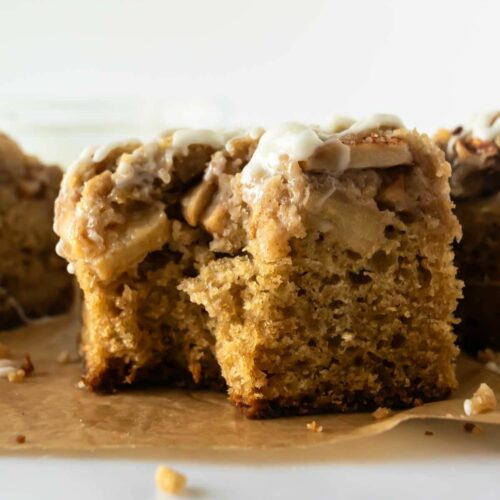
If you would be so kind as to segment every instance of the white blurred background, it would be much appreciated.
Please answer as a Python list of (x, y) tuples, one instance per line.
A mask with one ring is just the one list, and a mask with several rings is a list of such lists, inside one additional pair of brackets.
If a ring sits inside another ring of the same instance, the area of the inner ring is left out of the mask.
[(24, 147), (46, 159), (67, 162), (84, 146), (132, 136), (151, 137), (165, 127), (194, 126), (268, 125), (282, 121), (324, 122), (335, 113), (358, 117), (374, 112), (391, 112), (400, 115), (407, 124), (432, 133), (439, 126), (452, 126), (466, 119), (471, 113), (500, 107), (499, 46), (500, 1), (496, 0), (455, 1), (421, 0), (379, 0), (375, 1), (291, 0), (96, 0), (74, 1), (0, 0), (0, 127), (18, 139)]

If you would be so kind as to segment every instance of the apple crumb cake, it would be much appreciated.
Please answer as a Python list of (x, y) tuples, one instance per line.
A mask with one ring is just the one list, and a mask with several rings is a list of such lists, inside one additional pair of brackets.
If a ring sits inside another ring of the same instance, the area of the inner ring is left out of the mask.
[(459, 328), (460, 340), (465, 349), (474, 352), (490, 347), (500, 351), (500, 140), (500, 112), (476, 114), (467, 125), (457, 127), (452, 131), (440, 130), (434, 138), (446, 153), (447, 158), (452, 165), (451, 194), (456, 206), (456, 213), (463, 229), (463, 238), (456, 248), (456, 258), (460, 276), (465, 281), (464, 299), (460, 301), (457, 313), (461, 320)]
[(54, 206), (54, 201), (58, 192), (62, 174), (59, 168), (52, 166), (45, 166), (36, 158), (24, 154), (17, 144), (5, 135), (0, 133), (0, 329), (12, 328), (35, 318), (63, 312), (71, 305), (73, 293), (72, 277), (66, 272), (66, 263), (53, 251), (57, 238), (52, 229)]
[(107, 389), (142, 380), (161, 380), (176, 384), (227, 385), (231, 400), (253, 418), (327, 411), (344, 411), (406, 406), (445, 397), (456, 384), (454, 366), (457, 353), (452, 332), (453, 314), (462, 286), (456, 278), (451, 244), (461, 233), (449, 197), (450, 168), (442, 153), (427, 137), (405, 129), (399, 119), (390, 115), (374, 115), (361, 122), (336, 121), (327, 130), (293, 123), (271, 129), (226, 134), (205, 130), (177, 130), (144, 145), (136, 141), (85, 151), (66, 174), (56, 205), (55, 228), (60, 237), (58, 252), (69, 261), (84, 292), (83, 349), (86, 361), (85, 383), (93, 389)]

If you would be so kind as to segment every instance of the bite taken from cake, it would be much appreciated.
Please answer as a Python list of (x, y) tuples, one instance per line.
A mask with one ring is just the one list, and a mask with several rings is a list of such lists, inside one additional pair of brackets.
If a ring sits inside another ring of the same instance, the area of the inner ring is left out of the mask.
[(85, 296), (83, 346), (86, 362), (85, 382), (94, 389), (114, 388), (137, 381), (159, 380), (176, 385), (227, 387), (230, 399), (252, 418), (331, 411), (350, 411), (405, 407), (446, 397), (456, 384), (454, 366), (457, 353), (452, 332), (453, 314), (461, 289), (453, 263), (452, 241), (460, 236), (460, 228), (451, 210), (448, 179), (451, 170), (442, 153), (427, 137), (405, 129), (400, 119), (391, 115), (373, 115), (360, 122), (341, 120), (322, 128), (290, 123), (267, 130), (220, 132), (204, 130), (177, 130), (144, 145), (134, 141), (83, 153), (66, 174), (57, 202), (55, 228), (61, 239), (58, 249), (74, 269)]

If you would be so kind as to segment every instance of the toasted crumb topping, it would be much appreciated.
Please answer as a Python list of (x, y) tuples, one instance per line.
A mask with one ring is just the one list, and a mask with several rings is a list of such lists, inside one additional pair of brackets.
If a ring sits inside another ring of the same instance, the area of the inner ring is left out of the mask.
[(311, 421), (311, 422), (306, 424), (306, 427), (309, 431), (317, 433), (323, 432), (323, 426), (319, 425), (316, 421)]
[(470, 416), (491, 411), (496, 409), (496, 396), (492, 389), (485, 383), (481, 383), (479, 387), (470, 399), (466, 399), (464, 402), (464, 411), (467, 416)]
[(392, 411), (388, 408), (384, 407), (380, 407), (372, 413), (372, 416), (377, 420), (386, 418), (392, 415)]
[(159, 490), (169, 494), (176, 494), (182, 491), (186, 485), (187, 481), (186, 477), (182, 474), (166, 466), (161, 465), (158, 466), (156, 471), (155, 478), (156, 485)]

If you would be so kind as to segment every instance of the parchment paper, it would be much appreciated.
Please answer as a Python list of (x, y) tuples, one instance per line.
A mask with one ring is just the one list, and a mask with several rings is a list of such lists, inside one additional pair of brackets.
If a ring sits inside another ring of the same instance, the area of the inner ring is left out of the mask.
[[(145, 390), (131, 390), (112, 395), (100, 396), (77, 387), (81, 366), (79, 361), (63, 365), (57, 362), (58, 355), (67, 348), (76, 358), (79, 323), (74, 315), (41, 322), (15, 331), (0, 333), (0, 341), (10, 348), (14, 357), (21, 358), (26, 353), (30, 354), (35, 366), (34, 374), (21, 383), (12, 383), (0, 378), (0, 450), (25, 449), (54, 450), (88, 450), (132, 448), (225, 449), (241, 449), (305, 447), (334, 443), (343, 440), (375, 435), (391, 429), (401, 422), (415, 418), (435, 418), (500, 424), (500, 410), (466, 418), (463, 413), (463, 399), (471, 396), (481, 382), (485, 382), (493, 388), (500, 401), (500, 376), (484, 369), (483, 365), (463, 356), (459, 360), (458, 368), (460, 388), (449, 400), (430, 404), (397, 413), (383, 420), (377, 420), (370, 414), (323, 415), (258, 421), (247, 420), (221, 394), (204, 391), (182, 391), (160, 388)], [(306, 430), (306, 423), (315, 420), (325, 429), (320, 434)], [(15, 439), (19, 434), (26, 437), (25, 444), (18, 444)]]

